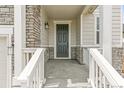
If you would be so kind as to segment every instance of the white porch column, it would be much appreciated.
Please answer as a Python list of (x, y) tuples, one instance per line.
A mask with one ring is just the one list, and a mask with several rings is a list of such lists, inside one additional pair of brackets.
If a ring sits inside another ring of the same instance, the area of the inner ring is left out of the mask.
[(14, 54), (15, 54), (14, 59), (15, 63), (14, 64), (15, 70), (14, 68), (15, 73), (15, 77), (19, 75), (22, 70), (23, 65), (22, 58), (22, 48), (26, 47), (25, 46), (25, 27), (26, 29), (25, 24), (25, 10), (26, 12), (25, 7), (24, 5), (15, 5), (14, 8), (14, 43), (15, 41)]
[(101, 39), (100, 42), (101, 40), (101, 46), (103, 49), (103, 54), (106, 59), (110, 62), (111, 65), (112, 63), (112, 6), (111, 5), (107, 6), (109, 5), (103, 5), (105, 6), (100, 6), (100, 10), (101, 8), (100, 12), (100, 16), (101, 20), (100, 18), (101, 23), (100, 21), (101, 27), (100, 26), (101, 32), (101, 37), (100, 35)]

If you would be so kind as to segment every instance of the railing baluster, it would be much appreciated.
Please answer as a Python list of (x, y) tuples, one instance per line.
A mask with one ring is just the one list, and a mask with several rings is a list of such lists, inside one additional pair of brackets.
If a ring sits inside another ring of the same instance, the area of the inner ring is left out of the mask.
[(38, 73), (39, 66), (37, 64), (37, 80), (36, 78), (37, 84), (37, 89), (39, 86), (39, 81), (38, 76), (39, 78), (39, 71)]
[[(40, 86), (40, 82), (39, 77), (40, 77), (39, 70), (39, 66), (41, 64), (37, 64), (39, 65), (37, 67), (38, 67), (37, 72), (38, 76), (37, 78), (38, 84), (38, 88)], [(39, 63), (40, 63), (40, 62), (39, 61)]]
[(27, 58), (27, 53), (25, 53), (25, 63), (26, 65), (28, 61)]
[(89, 55), (89, 77), (91, 80), (91, 75), (92, 77), (91, 73), (92, 74), (91, 62), (91, 58), (92, 58), (90, 54)]
[(99, 68), (99, 87), (102, 88), (102, 72)]
[(93, 59), (91, 61), (92, 66), (91, 64), (92, 68), (91, 66), (92, 70), (92, 80), (94, 84), (95, 78), (95, 68), (94, 64), (95, 66), (94, 62), (95, 63)]
[[(89, 51), (90, 59), (92, 59), (96, 62), (96, 68), (95, 73), (96, 71), (95, 77), (96, 75), (95, 80), (95, 85), (98, 89), (99, 86), (100, 88), (103, 87), (112, 87), (110, 88), (115, 87), (120, 87), (118, 86), (124, 87), (124, 80), (119, 74), (105, 58), (97, 49), (89, 49)], [(93, 80), (93, 77), (91, 77), (93, 75), (93, 73), (91, 73), (93, 70), (94, 72), (94, 68), (90, 66), (90, 80)], [(92, 61), (93, 60), (89, 60), (91, 61), (88, 63), (92, 63), (92, 64), (89, 65), (93, 65), (93, 64)]]
[(96, 81), (95, 84), (96, 82), (96, 87), (98, 87), (98, 65), (96, 63)]
[(103, 87), (106, 88), (106, 79), (104, 75), (103, 76)]
[(43, 83), (44, 77), (44, 53), (45, 49), (41, 48), (40, 50), (40, 48), (36, 49), (31, 49), (31, 51), (28, 47), (28, 49), (23, 49), (24, 60), (22, 60), (26, 63), (24, 64), (27, 64), (22, 72), (18, 78), (18, 79), (21, 83), (21, 87), (35, 87), (33, 88), (37, 87), (41, 87), (41, 83)]

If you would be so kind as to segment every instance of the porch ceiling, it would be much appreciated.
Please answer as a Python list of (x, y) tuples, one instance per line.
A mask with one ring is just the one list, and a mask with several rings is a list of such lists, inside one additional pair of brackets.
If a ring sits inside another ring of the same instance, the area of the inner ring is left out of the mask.
[(84, 5), (46, 5), (43, 7), (45, 7), (48, 17), (48, 18), (55, 19), (59, 19), (62, 20), (60, 19), (65, 20), (76, 18), (79, 14), (80, 15), (84, 8)]

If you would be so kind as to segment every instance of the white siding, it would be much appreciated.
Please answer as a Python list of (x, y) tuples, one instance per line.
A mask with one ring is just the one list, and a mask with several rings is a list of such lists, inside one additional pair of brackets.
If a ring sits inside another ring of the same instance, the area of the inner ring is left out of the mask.
[[(93, 15), (83, 15), (82, 19), (83, 21), (82, 27), (83, 25), (82, 32), (82, 44), (85, 45), (94, 45), (95, 43), (95, 36), (96, 38), (95, 34), (96, 36), (95, 25), (94, 21), (95, 16), (99, 16), (101, 11), (100, 12), (100, 8), (98, 6), (97, 8), (94, 12)], [(112, 8), (112, 46), (115, 47), (121, 47), (122, 45), (122, 21), (121, 6), (119, 5), (113, 5)]]
[(76, 27), (76, 20), (72, 20), (71, 27), (71, 46), (76, 46), (76, 30), (77, 32)]
[(80, 15), (77, 19), (77, 23), (76, 27), (77, 25), (76, 36), (76, 45), (80, 46), (80, 35), (81, 37), (80, 32)]
[(47, 16), (44, 10), (43, 5), (41, 8), (41, 47), (48, 47), (48, 33), (49, 35), (48, 30), (45, 29), (45, 22), (47, 22), (48, 18), (47, 20)]
[(94, 45), (95, 43), (95, 34), (94, 30), (95, 32), (94, 28), (95, 30), (94, 21), (94, 15), (92, 14), (88, 14), (90, 15), (83, 15), (82, 18), (82, 26), (81, 24), (82, 28), (82, 46), (87, 45)]
[(113, 47), (121, 47), (122, 45), (122, 23), (121, 10), (121, 6), (117, 5), (113, 5), (115, 6), (112, 6), (112, 43)]
[(50, 47), (54, 47), (54, 25), (53, 20), (49, 20), (49, 45)]

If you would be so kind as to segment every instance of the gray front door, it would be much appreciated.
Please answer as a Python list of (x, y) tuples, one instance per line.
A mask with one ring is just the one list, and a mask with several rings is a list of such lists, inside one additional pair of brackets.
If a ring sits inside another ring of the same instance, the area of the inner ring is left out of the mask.
[(57, 24), (56, 27), (56, 40), (57, 38), (56, 43), (57, 49), (56, 47), (57, 51), (57, 57), (68, 57), (69, 55), (69, 44), (68, 46), (69, 42), (68, 44), (69, 40), (69, 35), (68, 31), (69, 33), (69, 28), (68, 24)]

